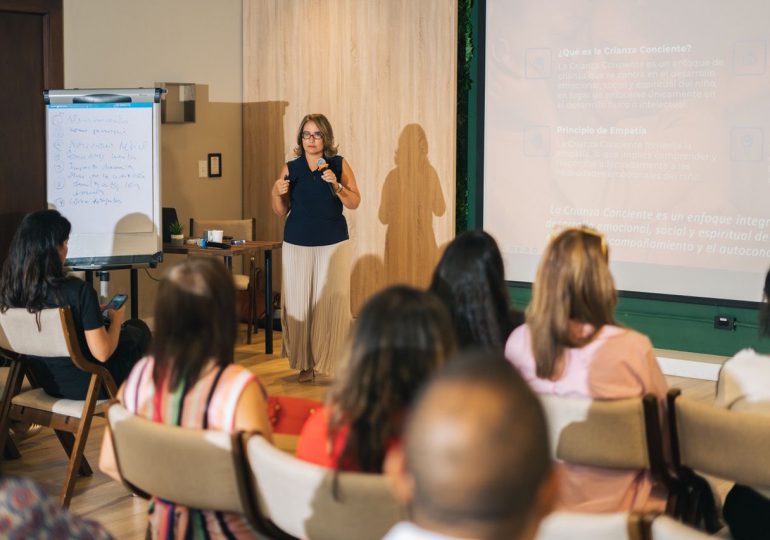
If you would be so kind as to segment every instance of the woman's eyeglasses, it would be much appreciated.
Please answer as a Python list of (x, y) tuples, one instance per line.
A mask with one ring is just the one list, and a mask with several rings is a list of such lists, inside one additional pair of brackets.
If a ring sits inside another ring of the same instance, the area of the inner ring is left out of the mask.
[(303, 140), (308, 140), (312, 139), (315, 140), (319, 140), (323, 139), (323, 136), (321, 132), (313, 132), (303, 131), (301, 135)]

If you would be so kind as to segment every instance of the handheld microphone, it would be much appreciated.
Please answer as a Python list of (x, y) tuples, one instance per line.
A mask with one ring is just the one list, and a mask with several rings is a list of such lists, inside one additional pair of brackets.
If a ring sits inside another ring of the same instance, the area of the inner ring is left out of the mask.
[[(317, 170), (319, 171), (323, 171), (330, 166), (327, 164), (326, 160), (322, 157), (317, 160)], [(327, 183), (328, 186), (333, 197), (337, 196), (336, 195), (336, 192), (334, 188), (331, 183)]]
[(219, 242), (211, 241), (207, 241), (205, 245), (206, 248), (228, 249), (230, 249), (231, 246), (228, 244)]

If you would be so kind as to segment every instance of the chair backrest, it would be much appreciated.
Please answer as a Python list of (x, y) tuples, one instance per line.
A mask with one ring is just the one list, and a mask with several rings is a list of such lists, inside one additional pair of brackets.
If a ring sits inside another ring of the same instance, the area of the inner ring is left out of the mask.
[(383, 476), (374, 474), (339, 472), (300, 460), (277, 449), (260, 436), (252, 436), (245, 441), (246, 453), (261, 514), (282, 530), (295, 537), (313, 540), (380, 539), (396, 523), (406, 517), (405, 509), (393, 497)]
[(663, 467), (663, 456), (657, 398), (652, 395), (635, 398), (612, 400), (596, 400), (548, 395), (540, 395), (546, 415), (550, 434), (553, 457), (569, 463), (609, 468), (632, 469), (648, 469), (656, 472)]
[(618, 513), (596, 514), (589, 513), (555, 512), (545, 518), (541, 524), (535, 540), (642, 540), (641, 520), (638, 514)]
[(256, 236), (256, 222), (255, 218), (251, 218), (238, 220), (203, 220), (190, 218), (190, 226), (189, 228), (191, 237), (202, 234), (206, 230), (222, 230), (224, 235), (233, 237), (233, 239), (254, 240)]
[(245, 461), (243, 457), (239, 434), (186, 428), (161, 424), (135, 415), (118, 403), (112, 403), (107, 413), (118, 469), (123, 480), (131, 490), (143, 497), (151, 495), (197, 509), (243, 514), (253, 524), (257, 525), (253, 512), (254, 504), (249, 495)]
[(682, 466), (724, 479), (758, 488), (770, 489), (770, 422), (767, 415), (748, 412), (739, 412), (722, 409), (680, 395), (678, 389), (669, 391), (669, 407), (671, 415), (673, 458), (675, 466)]
[(651, 525), (648, 526), (649, 532), (645, 535), (648, 540), (699, 540), (714, 539), (715, 537), (695, 529), (665, 515), (660, 515), (653, 517)]
[(104, 366), (87, 360), (80, 347), (72, 314), (69, 306), (62, 307), (44, 309), (36, 313), (31, 313), (23, 308), (11, 308), (4, 313), (0, 312), (0, 348), (19, 356), (60, 357), (70, 357), (75, 366), (88, 373), (100, 377), (110, 395), (116, 395), (117, 387), (112, 376)]
[(43, 309), (36, 313), (30, 313), (26, 308), (10, 308), (5, 313), (0, 312), (0, 348), (7, 350), (20, 355), (28, 355), (44, 357), (60, 357), (72, 355), (71, 347), (77, 347), (77, 354), (81, 354), (74, 332), (74, 324), (70, 332), (67, 322), (71, 322), (71, 313), (69, 307)]

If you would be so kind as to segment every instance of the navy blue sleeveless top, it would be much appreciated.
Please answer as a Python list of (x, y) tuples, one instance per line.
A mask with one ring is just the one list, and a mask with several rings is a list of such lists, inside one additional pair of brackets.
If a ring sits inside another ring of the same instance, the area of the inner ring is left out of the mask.
[[(312, 171), (303, 155), (287, 163), (290, 183), (290, 211), (285, 225), (284, 240), (289, 243), (302, 246), (320, 246), (336, 244), (349, 238), (346, 220), (342, 213), (343, 206), (340, 200), (333, 191), (335, 186), (322, 180), (320, 171)], [(342, 175), (342, 167), (343, 159), (340, 155), (327, 159), (330, 168), (340, 181)]]

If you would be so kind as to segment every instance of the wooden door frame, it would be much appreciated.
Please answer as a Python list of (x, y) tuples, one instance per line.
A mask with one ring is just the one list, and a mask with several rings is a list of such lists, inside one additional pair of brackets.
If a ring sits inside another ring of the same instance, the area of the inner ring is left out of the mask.
[(41, 14), (44, 18), (44, 53), (43, 78), (45, 88), (63, 88), (64, 84), (63, 26), (63, 0), (0, 0), (0, 11), (34, 14)]
[[(29, 100), (15, 115), (16, 121), (20, 121), (28, 111), (35, 120), (34, 129), (36, 133), (34, 139), (30, 140), (34, 147), (28, 149), (35, 157), (34, 172), (30, 171), (27, 186), (29, 190), (25, 196), (16, 201), (5, 201), (0, 210), (0, 263), (4, 261), (10, 240), (23, 216), (27, 213), (45, 208), (47, 200), (45, 122), (43, 95), (45, 89), (64, 88), (63, 19), (63, 0), (0, 0), (0, 14), (4, 17), (20, 17), (31, 20), (36, 27), (36, 38), (41, 40), (34, 44), (35, 54), (31, 55), (33, 64), (31, 68), (38, 71), (34, 85), (22, 87), (23, 91), (30, 91)], [(30, 51), (23, 49), (26, 45), (22, 38), (18, 38), (16, 50), (5, 51), (6, 55), (16, 56), (21, 60)], [(9, 190), (15, 184), (1, 175), (0, 180), (0, 193)], [(15, 126), (5, 125), (3, 136), (8, 136)], [(33, 111), (28, 109), (35, 99), (40, 100)], [(14, 73), (3, 73), (2, 77), (12, 77)]]

